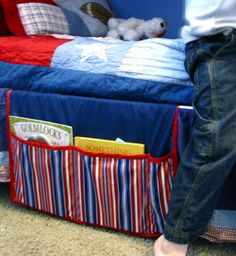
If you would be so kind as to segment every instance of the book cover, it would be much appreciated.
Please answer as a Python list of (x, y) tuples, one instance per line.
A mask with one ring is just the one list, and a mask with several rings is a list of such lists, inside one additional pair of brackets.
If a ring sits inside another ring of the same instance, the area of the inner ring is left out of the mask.
[(9, 118), (10, 126), (10, 130), (17, 136), (28, 141), (32, 141), (44, 144), (55, 146), (67, 146), (73, 144), (73, 131), (71, 126), (61, 124), (52, 122), (49, 122), (41, 120), (22, 117), (14, 116), (10, 115)]
[(129, 155), (144, 154), (144, 144), (139, 143), (123, 142), (119, 142), (117, 141), (100, 139), (87, 137), (75, 137), (75, 145), (84, 150), (90, 152), (98, 153), (115, 154)]

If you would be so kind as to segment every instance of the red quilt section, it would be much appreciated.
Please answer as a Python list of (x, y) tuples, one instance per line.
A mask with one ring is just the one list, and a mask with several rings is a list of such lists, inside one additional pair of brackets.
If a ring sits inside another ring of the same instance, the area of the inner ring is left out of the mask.
[(38, 36), (34, 37), (22, 36), (11, 36), (9, 37), (0, 37), (0, 51), (1, 61), (3, 61), (15, 64), (25, 64), (43, 66), (50, 66), (51, 60), (55, 50), (57, 47), (71, 40), (72, 39), (61, 39), (50, 36)]

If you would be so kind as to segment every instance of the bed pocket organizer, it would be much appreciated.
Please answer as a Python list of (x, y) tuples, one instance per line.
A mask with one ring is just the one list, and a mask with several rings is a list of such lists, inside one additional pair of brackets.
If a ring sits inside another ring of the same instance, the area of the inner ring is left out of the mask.
[[(90, 153), (82, 150), (75, 146), (61, 147), (50, 146), (24, 140), (9, 132), (10, 165), (11, 171), (11, 198), (12, 202), (65, 219), (78, 223), (108, 228), (140, 236), (153, 237), (157, 236), (163, 232), (163, 223), (167, 213), (173, 179), (175, 175), (177, 163), (177, 152), (176, 147), (167, 155), (161, 158), (152, 158), (149, 154), (128, 156), (96, 153)], [(173, 127), (177, 127), (176, 119)]]

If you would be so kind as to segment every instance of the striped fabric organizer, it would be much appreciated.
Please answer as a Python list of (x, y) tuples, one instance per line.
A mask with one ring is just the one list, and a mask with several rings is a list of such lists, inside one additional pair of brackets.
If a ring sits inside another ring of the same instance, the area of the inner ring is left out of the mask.
[(10, 133), (11, 155), (11, 197), (13, 202), (56, 216), (79, 223), (109, 228), (140, 236), (158, 236), (163, 230), (163, 222), (167, 212), (171, 189), (175, 171), (177, 157), (174, 151), (162, 158), (154, 159), (149, 155), (127, 156), (110, 155), (87, 153), (73, 146), (65, 147), (53, 147), (25, 141)]

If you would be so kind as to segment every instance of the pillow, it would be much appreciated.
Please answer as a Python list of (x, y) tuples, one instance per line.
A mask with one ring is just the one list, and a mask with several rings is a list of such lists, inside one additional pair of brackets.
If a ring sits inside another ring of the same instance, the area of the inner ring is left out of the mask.
[(9, 35), (11, 34), (6, 24), (4, 14), (3, 9), (0, 3), (0, 36), (4, 36)]
[(107, 31), (107, 22), (110, 17), (112, 17), (112, 13), (106, 0), (51, 0), (2, 0), (6, 21), (11, 32), (16, 35), (22, 35), (59, 34), (66, 34), (84, 36), (104, 36)]

